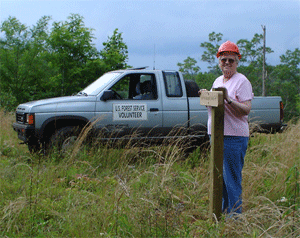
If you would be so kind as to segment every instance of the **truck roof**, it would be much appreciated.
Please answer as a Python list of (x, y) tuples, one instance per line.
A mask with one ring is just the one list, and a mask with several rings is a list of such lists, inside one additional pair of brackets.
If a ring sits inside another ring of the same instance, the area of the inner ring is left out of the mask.
[(134, 71), (140, 71), (155, 72), (159, 71), (160, 72), (162, 71), (177, 72), (177, 70), (167, 70), (153, 69), (149, 69), (148, 70), (149, 66), (146, 66), (144, 67), (130, 68), (115, 70), (111, 72), (119, 72)]

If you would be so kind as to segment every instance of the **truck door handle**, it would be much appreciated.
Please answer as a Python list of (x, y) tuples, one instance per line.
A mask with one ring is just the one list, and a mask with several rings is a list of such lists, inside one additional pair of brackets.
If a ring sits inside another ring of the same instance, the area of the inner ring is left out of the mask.
[(150, 108), (150, 112), (155, 112), (160, 110), (157, 108)]

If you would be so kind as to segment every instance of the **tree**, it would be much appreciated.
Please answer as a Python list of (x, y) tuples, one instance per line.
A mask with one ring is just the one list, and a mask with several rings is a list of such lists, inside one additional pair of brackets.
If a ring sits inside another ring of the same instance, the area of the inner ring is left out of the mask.
[(89, 83), (96, 78), (90, 75), (86, 69), (86, 66), (92, 66), (91, 62), (95, 61), (98, 57), (97, 51), (92, 42), (93, 38), (92, 30), (84, 26), (83, 18), (77, 14), (72, 14), (68, 18), (69, 21), (61, 22), (54, 22), (52, 30), (48, 40), (51, 56), (50, 60), (53, 68), (56, 68), (57, 74), (50, 78), (50, 82), (53, 87), (52, 90), (56, 88), (60, 88), (60, 95), (69, 95), (82, 89), (82, 87)]
[(281, 55), (280, 57), (282, 64), (288, 68), (289, 69), (289, 73), (285, 75), (286, 80), (288, 80), (292, 82), (298, 94), (296, 96), (299, 100), (300, 98), (300, 52), (299, 48), (297, 48), (293, 51), (289, 50), (287, 50), (285, 55)]
[(102, 43), (104, 47), (105, 48), (100, 51), (100, 55), (103, 61), (105, 69), (105, 71), (109, 71), (119, 69), (123, 69), (128, 67), (127, 62), (128, 58), (128, 54), (127, 45), (123, 42), (122, 33), (118, 33), (117, 27), (114, 31), (112, 36), (108, 38), (107, 42)]
[(44, 56), (42, 52), (44, 48), (45, 40), (47, 37), (47, 27), (50, 17), (44, 17), (39, 20), (36, 26), (29, 30), (25, 25), (20, 23), (15, 17), (9, 17), (8, 20), (4, 21), (1, 26), (1, 32), (4, 32), (5, 37), (0, 40), (0, 82), (1, 90), (10, 93), (16, 97), (17, 102), (21, 102), (34, 99), (34, 96), (36, 92), (36, 86), (40, 83), (39, 79), (42, 78), (47, 71), (44, 60), (43, 61)]
[(280, 56), (281, 64), (274, 67), (270, 75), (270, 80), (268, 84), (270, 95), (280, 95), (282, 98), (285, 106), (286, 118), (289, 119), (300, 116), (300, 51), (298, 47), (293, 51), (287, 50), (285, 54)]
[[(243, 39), (237, 41), (237, 44), (242, 57), (240, 61), (240, 65), (238, 69), (239, 72), (244, 74), (252, 83), (253, 91), (255, 95), (262, 95), (262, 84), (263, 62), (263, 34), (255, 34), (251, 40)], [(264, 48), (267, 55), (274, 51), (269, 47)], [(266, 73), (268, 74), (272, 68), (266, 64)]]
[(208, 62), (210, 66), (207, 67), (210, 69), (217, 74), (219, 74), (221, 73), (217, 63), (215, 62), (216, 60), (216, 55), (220, 46), (219, 42), (222, 40), (223, 34), (221, 33), (217, 33), (213, 32), (209, 34), (209, 42), (205, 42), (200, 44), (200, 47), (202, 47), (206, 49), (202, 55), (201, 58), (202, 61), (207, 62)]
[[(253, 40), (249, 41), (246, 39), (242, 39), (237, 41), (237, 45), (239, 48), (242, 57), (240, 61), (241, 63), (246, 62), (249, 64), (253, 63), (257, 61), (262, 61), (263, 55), (263, 47), (262, 43), (263, 39), (263, 35), (262, 34), (258, 34), (256, 33), (252, 39)], [(266, 54), (273, 53), (274, 51), (269, 47), (265, 47), (265, 50)]]
[(197, 64), (197, 62), (194, 58), (189, 57), (183, 61), (185, 62), (183, 63), (177, 63), (177, 66), (179, 66), (179, 71), (183, 73), (186, 79), (190, 79), (195, 80), (195, 75), (200, 71), (200, 67), (195, 65)]
[[(4, 33), (4, 37), (0, 39), (0, 106), (13, 108), (12, 104), (44, 98), (65, 95), (70, 95), (81, 90), (104, 73), (109, 70), (127, 67), (128, 54), (127, 47), (123, 40), (121, 33), (116, 29), (113, 35), (104, 45), (104, 49), (99, 53), (92, 42), (94, 38), (92, 29), (85, 27), (82, 17), (77, 14), (71, 14), (65, 22), (54, 22), (50, 30), (48, 30), (50, 16), (43, 16), (35, 25), (29, 28), (22, 24), (14, 17), (10, 17), (1, 24), (0, 30)], [(15, 98), (8, 104), (5, 102), (10, 95)]]
[(203, 73), (201, 72), (197, 74), (195, 78), (196, 78), (195, 80), (198, 85), (200, 88), (201, 89), (206, 89), (210, 90), (214, 81), (215, 81), (216, 77), (217, 76), (213, 73), (209, 72), (205, 72)]

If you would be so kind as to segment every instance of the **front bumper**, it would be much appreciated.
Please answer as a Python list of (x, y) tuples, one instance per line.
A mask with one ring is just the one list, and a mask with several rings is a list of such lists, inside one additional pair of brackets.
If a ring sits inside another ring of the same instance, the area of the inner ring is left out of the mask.
[(18, 134), (18, 138), (26, 143), (28, 143), (29, 140), (35, 137), (35, 127), (32, 125), (28, 125), (17, 123), (13, 123), (13, 128)]

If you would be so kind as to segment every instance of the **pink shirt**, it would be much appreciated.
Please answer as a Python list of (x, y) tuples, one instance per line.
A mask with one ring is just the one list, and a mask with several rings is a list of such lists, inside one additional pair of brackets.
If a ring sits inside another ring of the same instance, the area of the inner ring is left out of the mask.
[[(218, 77), (213, 84), (212, 88), (224, 87), (227, 88), (230, 99), (240, 102), (248, 101), (253, 99), (252, 85), (248, 79), (242, 74), (236, 72), (227, 82), (223, 83), (223, 76)], [(246, 115), (241, 116), (237, 116), (234, 110), (225, 102), (224, 125), (224, 135), (232, 136), (236, 136), (249, 137), (249, 133), (248, 116)], [(208, 134), (211, 134), (211, 107), (208, 107)]]

